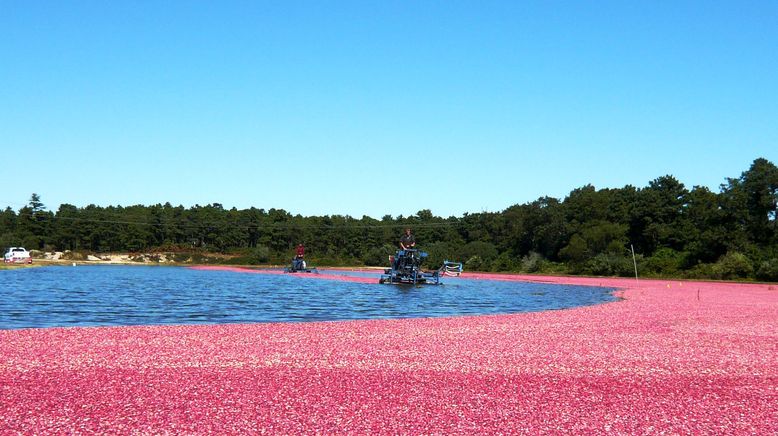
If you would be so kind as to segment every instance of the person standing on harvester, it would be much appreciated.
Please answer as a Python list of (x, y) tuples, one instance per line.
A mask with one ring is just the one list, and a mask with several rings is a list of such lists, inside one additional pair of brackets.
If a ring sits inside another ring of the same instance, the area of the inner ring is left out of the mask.
[(292, 262), (292, 270), (303, 270), (306, 268), (306, 264), (304, 260), (305, 249), (302, 243), (296, 247), (296, 254)]
[(402, 250), (406, 250), (411, 249), (415, 247), (415, 239), (411, 232), (411, 228), (406, 228), (405, 233), (401, 236), (400, 241), (400, 246)]

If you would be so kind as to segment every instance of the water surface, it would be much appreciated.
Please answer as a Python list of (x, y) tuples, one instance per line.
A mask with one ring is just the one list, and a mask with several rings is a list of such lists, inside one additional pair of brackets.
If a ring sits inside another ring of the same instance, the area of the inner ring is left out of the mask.
[(227, 271), (205, 271), (179, 267), (143, 266), (52, 266), (46, 267), (0, 270), (0, 329), (36, 327), (281, 322), (423, 317), (494, 314), (561, 309), (613, 301), (612, 289), (583, 286), (445, 278), (445, 285), (420, 287), (385, 285), (371, 284), (309, 279), (284, 274), (278, 275), (250, 274)]

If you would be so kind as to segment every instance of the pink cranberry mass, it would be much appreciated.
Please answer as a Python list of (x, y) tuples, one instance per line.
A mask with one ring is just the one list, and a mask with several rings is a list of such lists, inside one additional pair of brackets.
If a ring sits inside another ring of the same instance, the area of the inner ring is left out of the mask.
[[(611, 433), (634, 434), (777, 434), (778, 426), (778, 285), (611, 279), (464, 274), (473, 279), (521, 280), (617, 287), (621, 301), (569, 310), (490, 316), (340, 322), (34, 329), (0, 331), (0, 434), (94, 433), (133, 434), (201, 433), (218, 434), (270, 433), (293, 434), (466, 434)], [(444, 286), (428, 292), (446, 292)]]

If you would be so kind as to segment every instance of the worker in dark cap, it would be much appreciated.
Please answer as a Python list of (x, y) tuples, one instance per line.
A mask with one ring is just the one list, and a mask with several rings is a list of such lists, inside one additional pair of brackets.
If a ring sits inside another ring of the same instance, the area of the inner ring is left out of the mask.
[(415, 248), (415, 239), (411, 232), (411, 228), (406, 228), (404, 233), (400, 239), (400, 246), (402, 250), (407, 250)]

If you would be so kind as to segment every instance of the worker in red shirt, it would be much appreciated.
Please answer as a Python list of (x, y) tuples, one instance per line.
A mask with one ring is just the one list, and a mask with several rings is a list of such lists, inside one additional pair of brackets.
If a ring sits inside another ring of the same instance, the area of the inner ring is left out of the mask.
[(296, 248), (296, 254), (292, 262), (292, 270), (295, 271), (303, 270), (306, 268), (306, 264), (304, 260), (304, 254), (305, 250), (303, 244), (299, 244)]

